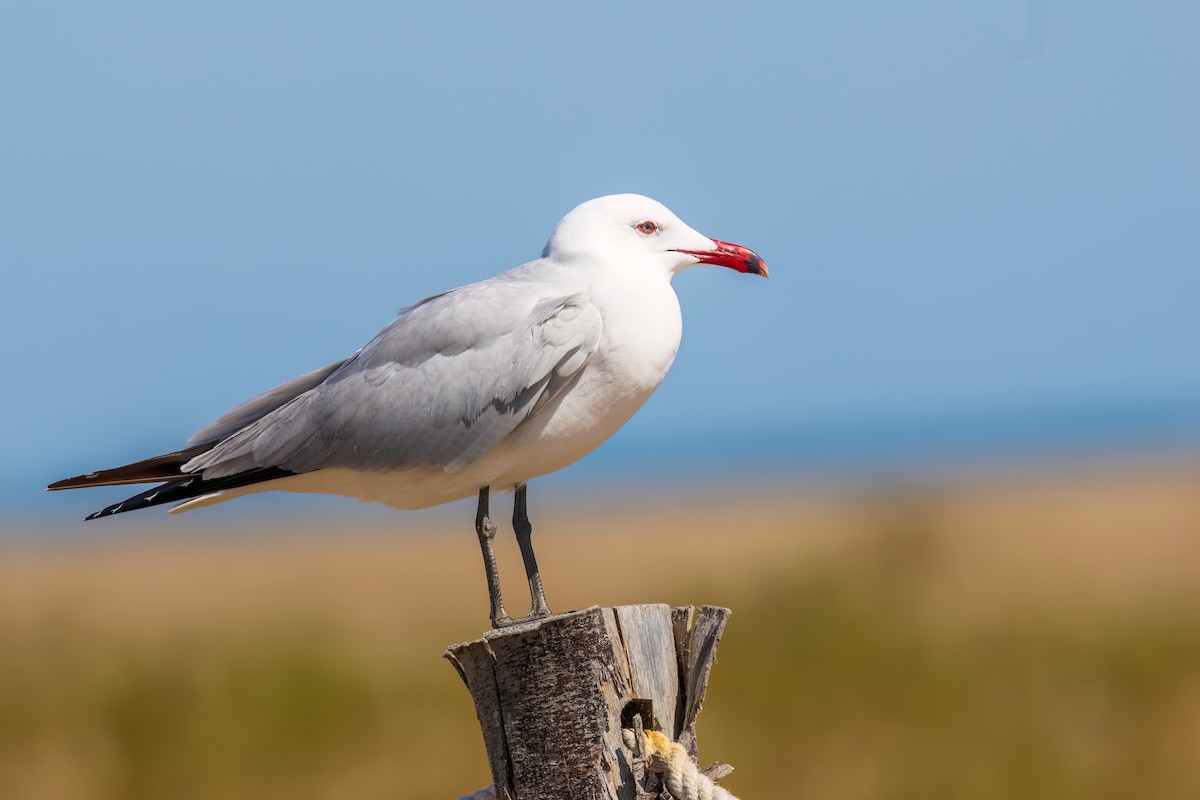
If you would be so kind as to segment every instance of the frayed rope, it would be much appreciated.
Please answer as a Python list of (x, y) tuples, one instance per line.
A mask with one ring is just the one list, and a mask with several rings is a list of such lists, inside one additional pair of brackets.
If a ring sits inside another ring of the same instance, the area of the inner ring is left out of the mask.
[[(685, 747), (671, 740), (659, 731), (643, 731), (643, 750), (648, 768), (654, 773), (662, 775), (668, 791), (675, 800), (738, 800), (735, 796), (718, 785), (700, 770), (691, 759)], [(625, 745), (636, 753), (636, 732), (632, 729), (624, 729), (622, 733)]]

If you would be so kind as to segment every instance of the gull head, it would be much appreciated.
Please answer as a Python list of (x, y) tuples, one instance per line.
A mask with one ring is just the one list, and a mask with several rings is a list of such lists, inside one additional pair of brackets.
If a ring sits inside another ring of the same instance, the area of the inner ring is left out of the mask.
[(698, 264), (715, 264), (743, 273), (768, 276), (767, 268), (759, 256), (747, 248), (707, 237), (692, 229), (662, 204), (650, 198), (634, 194), (608, 195), (587, 201), (569, 212), (556, 226), (543, 252), (543, 257), (564, 263), (586, 262), (617, 266), (623, 269), (660, 270), (668, 278), (688, 267)]

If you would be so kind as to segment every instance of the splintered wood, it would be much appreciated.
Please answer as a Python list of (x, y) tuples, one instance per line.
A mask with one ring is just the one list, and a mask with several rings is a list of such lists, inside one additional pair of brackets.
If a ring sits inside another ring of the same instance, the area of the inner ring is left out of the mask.
[(640, 727), (664, 733), (696, 755), (695, 720), (700, 711), (719, 641), (730, 610), (711, 606), (671, 608), (663, 604), (586, 609), (490, 632), (476, 641), (452, 646), (445, 652), (472, 694), (488, 753), (497, 798), (508, 800), (547, 800), (587, 798), (634, 800), (658, 796), (657, 780), (622, 742), (622, 728)]

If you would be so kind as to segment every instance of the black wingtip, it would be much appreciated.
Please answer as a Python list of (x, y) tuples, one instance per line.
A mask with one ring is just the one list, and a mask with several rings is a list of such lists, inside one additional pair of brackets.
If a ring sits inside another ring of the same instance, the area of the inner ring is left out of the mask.
[(293, 475), (294, 473), (275, 467), (269, 467), (207, 481), (198, 475), (193, 475), (184, 480), (164, 483), (86, 516), (84, 522), (126, 512), (163, 504), (190, 500), (202, 495)]
[(142, 484), (146, 483), (171, 482), (185, 478), (182, 468), (189, 460), (211, 449), (213, 442), (207, 442), (173, 452), (114, 468), (89, 472), (84, 474), (51, 483), (46, 488), (53, 491), (97, 486)]
[(96, 477), (97, 473), (93, 472), (71, 478), (60, 480), (47, 485), (45, 491), (55, 491), (85, 486)]
[(84, 521), (91, 521), (117, 513), (121, 506), (129, 501), (122, 501), (122, 503), (111, 505), (90, 514), (84, 518)]
[(107, 507), (98, 511), (92, 513), (85, 517), (83, 521), (89, 521), (112, 515), (120, 512), (123, 506), (131, 500), (139, 499), (135, 497)]

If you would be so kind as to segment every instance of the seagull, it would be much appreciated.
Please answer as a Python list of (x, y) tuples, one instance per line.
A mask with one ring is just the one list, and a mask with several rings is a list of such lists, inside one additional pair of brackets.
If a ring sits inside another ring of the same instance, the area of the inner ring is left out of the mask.
[[(556, 225), (540, 258), (488, 279), (428, 297), (402, 309), (397, 318), (354, 355), (293, 379), (247, 401), (197, 432), (177, 451), (116, 468), (93, 472), (51, 484), (49, 490), (155, 482), (156, 487), (87, 516), (89, 520), (172, 502), (177, 513), (268, 490), (340, 494), (401, 509), (423, 508), (477, 495), (476, 530), (484, 562), (493, 628), (550, 616), (532, 545), (526, 495), (528, 481), (572, 464), (606, 441), (642, 406), (666, 375), (681, 343), (682, 317), (671, 279), (689, 266), (707, 263), (766, 278), (768, 268), (754, 251), (697, 233), (663, 205), (642, 195), (620, 194), (589, 200), (572, 210)], [(504, 609), (493, 545), (497, 530), (489, 515), (489, 491), (514, 491), (513, 522), (530, 590), (531, 612), (516, 621)]]

